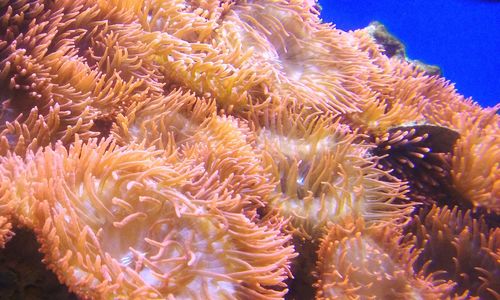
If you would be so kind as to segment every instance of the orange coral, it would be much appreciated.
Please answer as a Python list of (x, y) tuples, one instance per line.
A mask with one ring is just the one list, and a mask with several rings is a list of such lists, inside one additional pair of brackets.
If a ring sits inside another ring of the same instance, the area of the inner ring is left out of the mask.
[(400, 299), (419, 298), (428, 299), (432, 297), (441, 298), (446, 297), (453, 285), (435, 281), (430, 277), (426, 278), (419, 274), (415, 275), (412, 268), (411, 263), (416, 257), (410, 253), (410, 244), (401, 244), (402, 235), (397, 228), (388, 224), (374, 224), (370, 226), (365, 225), (362, 218), (355, 219), (347, 218), (329, 227), (326, 235), (322, 240), (318, 254), (317, 277), (317, 299)]
[(2, 216), (0, 216), (0, 248), (3, 248), (8, 241), (9, 241), (13, 234), (12, 229), (12, 225), (6, 217)]
[(2, 38), (0, 45), (0, 86), (2, 90), (2, 117), (1, 150), (4, 154), (9, 148), (20, 154), (57, 141), (71, 142), (76, 132), (84, 139), (108, 132), (114, 117), (129, 106), (160, 96), (163, 90), (159, 80), (160, 75), (150, 55), (151, 50), (138, 40), (142, 32), (139, 26), (133, 22), (132, 14), (118, 11), (106, 5), (97, 6), (93, 1), (35, 1), (20, 1), (3, 1), (1, 8), (4, 12), (1, 32)]
[(201, 176), (204, 172), (202, 165), (194, 166), (189, 159), (168, 164), (161, 156), (161, 152), (134, 146), (119, 149), (108, 140), (98, 144), (92, 140), (87, 145), (78, 139), (68, 151), (59, 145), (54, 149), (49, 148), (27, 156), (24, 176), (28, 179), (27, 186), (17, 186), (16, 194), (30, 193), (24, 198), (30, 203), (26, 214), (32, 222), (29, 226), (36, 232), (49, 267), (74, 291), (82, 297), (103, 298), (155, 298), (176, 297), (203, 298), (238, 297), (249, 295), (270, 299), (282, 296), (287, 292), (282, 282), (288, 275), (288, 262), (293, 256), (293, 248), (286, 245), (288, 238), (279, 232), (280, 223), (270, 227), (256, 224), (249, 215), (218, 209), (218, 204), (239, 201), (226, 192), (211, 187), (210, 176)]
[(455, 207), (451, 211), (448, 207), (439, 208), (435, 206), (429, 210), (423, 211), (415, 217), (412, 224), (407, 230), (411, 233), (406, 239), (415, 239), (415, 248), (422, 250), (414, 264), (415, 269), (426, 274), (436, 273), (436, 279), (453, 280), (458, 283), (453, 290), (454, 294), (466, 293), (470, 296), (478, 296), (482, 299), (499, 298), (500, 281), (496, 275), (500, 267), (500, 262), (498, 258), (498, 251), (500, 247), (500, 228), (489, 229), (483, 217), (475, 220), (470, 210), (464, 212)]
[[(13, 229), (23, 226), (35, 232), (46, 261), (62, 281), (84, 298), (221, 298), (270, 298), (297, 297), (312, 294), (311, 271), (316, 266), (321, 297), (338, 288), (347, 297), (385, 295), (410, 297), (413, 292), (426, 296), (469, 293), (486, 297), (500, 294), (493, 278), (496, 271), (473, 259), (476, 269), (460, 270), (458, 278), (452, 265), (462, 268), (470, 257), (461, 251), (480, 244), (483, 257), (498, 259), (498, 218), (500, 198), (499, 117), (495, 108), (485, 109), (458, 94), (446, 79), (428, 76), (412, 64), (384, 56), (366, 29), (346, 33), (320, 21), (315, 0), (218, 0), (196, 1), (170, 0), (55, 0), (9, 0), (0, 3), (0, 246), (7, 245)], [(425, 267), (423, 261), (438, 262), (431, 247), (442, 244), (457, 251), (454, 262), (447, 261), (435, 268)], [(418, 202), (454, 205), (473, 209), (464, 215), (443, 209), (416, 206)], [(409, 222), (416, 239), (400, 240), (400, 227)], [(458, 282), (440, 285), (432, 277)]]
[(500, 134), (498, 128), (500, 128), (500, 119), (497, 124), (493, 123), (482, 128), (475, 124), (466, 131), (465, 136), (458, 141), (454, 149), (452, 161), (452, 174), (454, 185), (461, 194), (476, 207), (482, 207), (500, 214)]
[(318, 116), (290, 112), (275, 116), (263, 129), (257, 131), (259, 135), (258, 143), (265, 154), (265, 163), (271, 168), (274, 178), (279, 181), (277, 188), (277, 197), (270, 205), (278, 210), (282, 215), (291, 217), (291, 223), (295, 229), (299, 229), (306, 236), (317, 236), (328, 221), (334, 221), (351, 214), (361, 214), (367, 221), (398, 218), (403, 219), (408, 212), (407, 206), (394, 204), (394, 200), (405, 198), (406, 186), (388, 173), (377, 168), (377, 157), (371, 157), (368, 151), (370, 147), (362, 142), (362, 136), (352, 132), (346, 127), (336, 122), (324, 121)]
[(427, 125), (409, 125), (392, 128), (381, 137), (375, 137), (375, 142), (377, 147), (372, 150), (374, 154), (382, 157), (379, 161), (378, 167), (385, 170), (392, 170), (392, 174), (401, 179), (408, 182), (410, 186), (410, 198), (426, 204), (437, 202), (445, 203), (450, 194), (459, 194), (452, 187), (450, 154), (455, 143), (459, 136), (456, 132), (443, 127)]

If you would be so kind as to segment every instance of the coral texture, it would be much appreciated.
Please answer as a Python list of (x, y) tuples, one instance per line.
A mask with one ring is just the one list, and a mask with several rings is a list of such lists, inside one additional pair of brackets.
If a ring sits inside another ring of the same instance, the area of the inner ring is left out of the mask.
[(484, 108), (461, 96), (446, 79), (428, 74), (409, 62), (385, 56), (369, 29), (345, 32), (321, 21), (315, 0), (2, 0), (0, 10), (0, 247), (7, 247), (15, 232), (32, 232), (36, 237), (44, 263), (70, 291), (83, 299), (301, 299), (316, 297), (332, 299), (408, 299), (469, 298), (494, 299), (499, 297), (500, 119), (496, 108)]

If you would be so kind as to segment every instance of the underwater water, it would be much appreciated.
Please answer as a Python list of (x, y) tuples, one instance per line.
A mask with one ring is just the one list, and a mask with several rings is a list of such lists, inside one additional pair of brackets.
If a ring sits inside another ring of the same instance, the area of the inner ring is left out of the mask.
[(406, 45), (406, 52), (409, 58), (420, 60), (428, 64), (437, 65), (441, 68), (444, 77), (455, 83), (457, 90), (466, 97), (471, 97), (483, 106), (494, 106), (500, 102), (500, 1), (460, 0), (422, 0), (418, 1), (412, 0), (404, 1), (382, 0), (377, 1), (363, 0), (354, 1), (346, 0), (318, 0), (322, 8), (321, 16), (324, 21), (335, 23), (337, 28), (344, 30), (358, 29), (365, 27), (372, 21), (380, 21), (386, 26), (388, 30)]

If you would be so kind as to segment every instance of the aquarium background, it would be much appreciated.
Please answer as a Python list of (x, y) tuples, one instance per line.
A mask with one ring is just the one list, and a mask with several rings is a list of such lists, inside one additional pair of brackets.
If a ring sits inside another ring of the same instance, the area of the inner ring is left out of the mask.
[(471, 97), (477, 102), (484, 106), (491, 106), (500, 103), (500, 1), (458, 0), (412, 0), (398, 1), (380, 0), (376, 1), (370, 0), (318, 0), (322, 8), (321, 16), (324, 21), (335, 23), (337, 28), (344, 30), (358, 29), (365, 27), (372, 21), (376, 20), (382, 22), (390, 32), (402, 41), (406, 46), (406, 52), (409, 58), (421, 60), (425, 63), (439, 66), (442, 70), (443, 76), (455, 83), (458, 92), (467, 97)]

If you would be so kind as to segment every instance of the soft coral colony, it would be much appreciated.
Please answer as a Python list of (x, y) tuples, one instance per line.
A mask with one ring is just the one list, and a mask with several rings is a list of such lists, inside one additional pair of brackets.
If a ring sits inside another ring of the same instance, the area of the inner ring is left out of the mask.
[(431, 77), (407, 62), (387, 57), (365, 29), (346, 33), (320, 21), (315, 1), (285, 0), (164, 0), (0, 1), (0, 95), (1, 99), (0, 166), (0, 245), (7, 247), (16, 228), (27, 228), (35, 233), (47, 267), (79, 297), (94, 299), (374, 299), (500, 298), (500, 230), (497, 223), (500, 210), (500, 120), (495, 108), (486, 110), (455, 92), (454, 87), (440, 77)]

